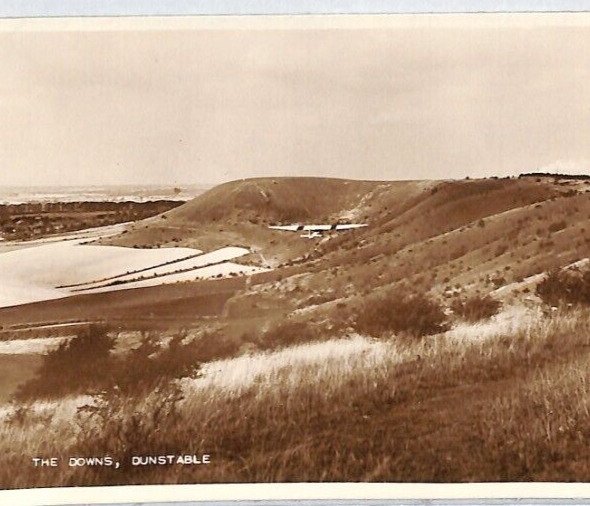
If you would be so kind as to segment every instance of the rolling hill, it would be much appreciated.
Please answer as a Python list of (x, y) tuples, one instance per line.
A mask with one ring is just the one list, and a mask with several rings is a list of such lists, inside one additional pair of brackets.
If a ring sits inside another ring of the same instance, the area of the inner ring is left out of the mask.
[[(101, 241), (110, 245), (159, 247), (182, 246), (206, 250), (227, 246), (246, 246), (253, 251), (243, 262), (273, 266), (273, 271), (252, 276), (246, 284), (238, 283), (229, 291), (224, 291), (224, 303), (216, 309), (214, 325), (229, 328), (236, 339), (251, 325), (236, 323), (254, 318), (268, 326), (278, 318), (327, 322), (340, 319), (345, 307), (379, 291), (407, 285), (423, 290), (449, 303), (457, 297), (472, 294), (489, 294), (509, 302), (530, 303), (535, 281), (550, 269), (565, 266), (590, 257), (590, 229), (586, 226), (590, 213), (590, 181), (527, 177), (516, 179), (433, 181), (355, 181), (319, 178), (262, 178), (225, 183), (164, 214), (135, 223), (127, 232)], [(141, 300), (149, 300), (151, 314), (163, 314), (153, 307), (169, 307), (165, 321), (188, 326), (195, 324), (191, 311), (192, 292), (217, 281), (182, 284), (178, 288), (154, 287), (129, 291), (123, 298), (139, 301), (127, 317), (135, 325), (142, 317)], [(310, 222), (314, 223), (339, 221), (368, 222), (367, 228), (309, 241), (294, 233), (268, 230), (269, 223)], [(59, 313), (66, 320), (70, 310), (82, 319), (111, 316), (124, 324), (125, 313), (101, 300), (99, 312), (93, 309), (92, 294), (59, 303)], [(44, 303), (19, 310), (4, 311), (11, 324), (26, 323), (32, 312), (42, 315)], [(180, 309), (176, 315), (167, 298), (178, 291), (182, 298), (173, 297)], [(194, 316), (203, 313), (195, 306)]]
[[(0, 387), (0, 401), (20, 392), (37, 399), (54, 398), (63, 415), (52, 417), (51, 408), (20, 421), (21, 411), (7, 412), (4, 433), (6, 462), (15, 462), (14, 445), (25, 448), (69, 434), (51, 449), (57, 455), (82, 454), (89, 449), (126, 458), (147, 447), (182, 452), (195, 438), (205, 442), (222, 460), (197, 478), (211, 482), (270, 481), (476, 481), (585, 480), (589, 470), (583, 434), (587, 434), (590, 274), (582, 274), (590, 262), (590, 180), (532, 176), (515, 179), (379, 182), (294, 178), (245, 180), (222, 185), (167, 213), (137, 223), (124, 234), (103, 239), (104, 243), (126, 246), (217, 248), (242, 245), (255, 249), (249, 261), (270, 263), (274, 269), (256, 274), (84, 295), (0, 309), (0, 339), (23, 346), (39, 337), (66, 336), (75, 331), (62, 323), (79, 326), (73, 341), (84, 353), (55, 352), (59, 366), (31, 353), (4, 360), (7, 379)], [(136, 482), (138, 470), (128, 466), (122, 473), (99, 467), (83, 474), (26, 474), (27, 483), (46, 486), (67, 480), (81, 484)], [(269, 222), (365, 221), (369, 227), (310, 241), (294, 233), (268, 230)], [(582, 297), (551, 303), (537, 290), (550, 271), (570, 275), (583, 289)], [(99, 415), (111, 425), (80, 421), (83, 431), (70, 429), (78, 408), (71, 396), (113, 387), (109, 397), (98, 397)], [(166, 481), (193, 482), (198, 476), (185, 466), (167, 470)], [(95, 343), (112, 338), (116, 345), (104, 355), (97, 374)], [(16, 465), (3, 465), (3, 481), (17, 483)], [(484, 310), (471, 319), (466, 301), (475, 300)], [(156, 484), (162, 475), (146, 469), (140, 478)], [(153, 422), (137, 432), (137, 411)], [(103, 335), (92, 322), (108, 323)], [(236, 448), (252, 465), (234, 458)], [(149, 390), (167, 381), (167, 390)]]
[(260, 178), (235, 181), (220, 185), (204, 193), (193, 200), (171, 211), (137, 223), (123, 235), (108, 239), (105, 244), (125, 246), (160, 247), (181, 245), (206, 250), (230, 245), (245, 246), (262, 255), (253, 255), (249, 260), (254, 263), (267, 263), (274, 266), (314, 250), (314, 245), (301, 241), (297, 234), (278, 235), (266, 227), (270, 224), (287, 223), (333, 223), (339, 221), (365, 221), (370, 218), (375, 200), (393, 208), (422, 192), (425, 187), (431, 186), (431, 182), (402, 181), (386, 182), (345, 180), (341, 179), (284, 177), (280, 178)]

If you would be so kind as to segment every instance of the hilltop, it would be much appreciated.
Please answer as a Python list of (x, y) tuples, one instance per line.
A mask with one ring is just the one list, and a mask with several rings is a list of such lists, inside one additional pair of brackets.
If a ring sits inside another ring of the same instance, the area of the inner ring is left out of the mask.
[(245, 245), (263, 256), (253, 255), (250, 262), (268, 262), (273, 266), (307, 253), (314, 248), (314, 244), (301, 241), (297, 234), (280, 235), (268, 229), (267, 225), (282, 223), (333, 223), (339, 221), (365, 221), (371, 219), (375, 202), (394, 208), (431, 186), (431, 182), (403, 181), (362, 181), (328, 178), (299, 177), (257, 178), (234, 181), (217, 186), (179, 207), (150, 219), (138, 222), (123, 235), (110, 239), (104, 243), (125, 246), (160, 247), (181, 245), (207, 250), (228, 245)]
[[(168, 214), (169, 219), (176, 223), (196, 223), (205, 224), (216, 222), (231, 224), (242, 222), (261, 223), (312, 221), (328, 221), (337, 217), (342, 211), (352, 209), (368, 194), (380, 185), (385, 184), (380, 182), (308, 177), (282, 177), (278, 178), (258, 178), (233, 181), (215, 187), (181, 207)], [(396, 185), (393, 183), (384, 183), (391, 187)]]

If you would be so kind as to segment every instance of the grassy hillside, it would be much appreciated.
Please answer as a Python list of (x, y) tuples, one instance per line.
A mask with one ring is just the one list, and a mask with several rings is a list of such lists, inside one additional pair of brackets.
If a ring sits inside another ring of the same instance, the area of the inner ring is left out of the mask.
[[(131, 483), (175, 483), (305, 481), (557, 481), (586, 480), (590, 464), (584, 444), (588, 429), (588, 383), (584, 372), (589, 363), (590, 313), (581, 309), (542, 317), (522, 312), (512, 324), (498, 318), (486, 338), (479, 338), (477, 326), (419, 341), (374, 341), (366, 338), (338, 339), (314, 345), (300, 345), (279, 352), (212, 364), (215, 376), (186, 380), (147, 396), (129, 397), (117, 393), (97, 398), (90, 408), (79, 409), (74, 424), (71, 419), (75, 404), (65, 400), (58, 408), (30, 409), (12, 415), (1, 430), (1, 465), (0, 481), (15, 486), (81, 485)], [(27, 456), (45, 453), (66, 458), (71, 455), (116, 455), (123, 468), (67, 468), (26, 472)], [(130, 456), (147, 454), (211, 454), (211, 466), (131, 467)]]
[[(307, 179), (249, 180), (225, 184), (168, 213), (136, 224), (135, 229), (111, 241), (122, 244), (143, 240), (149, 245), (245, 245), (256, 250), (250, 261), (273, 261), (274, 270), (246, 278), (206, 281), (80, 297), (0, 310), (4, 340), (39, 335), (18, 325), (28, 322), (102, 321), (111, 325), (97, 359), (96, 342), (77, 339), (32, 364), (20, 380), (15, 367), (7, 388), (20, 395), (0, 418), (0, 482), (18, 486), (249, 481), (454, 481), (587, 480), (590, 462), (584, 450), (589, 431), (587, 370), (590, 345), (590, 181), (527, 177), (523, 178), (426, 182), (359, 182)], [(67, 468), (22, 474), (23, 459), (43, 453), (55, 455), (114, 455), (124, 463), (123, 468)], [(369, 227), (310, 241), (292, 234), (268, 230), (266, 224), (278, 221), (326, 222), (338, 219), (367, 222)], [(127, 464), (133, 454), (201, 453), (212, 454), (211, 466), (133, 467)]]
[[(201, 326), (203, 317), (216, 317), (209, 325), (226, 327), (235, 339), (250, 331), (250, 322), (242, 323), (244, 316), (270, 322), (288, 315), (294, 320), (325, 322), (345, 320), (350, 308), (368, 294), (407, 284), (431, 293), (448, 304), (458, 297), (487, 293), (509, 303), (529, 303), (533, 296), (535, 280), (552, 268), (561, 267), (590, 256), (590, 192), (589, 182), (535, 178), (471, 180), (432, 182), (374, 182), (311, 178), (279, 178), (238, 181), (222, 185), (159, 217), (137, 223), (129, 233), (104, 241), (124, 245), (172, 246), (185, 245), (203, 249), (231, 245), (244, 245), (255, 251), (246, 261), (273, 265), (273, 271), (244, 280), (206, 281), (94, 295), (0, 310), (0, 320), (7, 326), (39, 322), (105, 320), (124, 326)], [(319, 240), (303, 240), (295, 233), (267, 230), (266, 223), (286, 221), (292, 211), (305, 222), (329, 222), (336, 219), (367, 222), (369, 227)], [(254, 224), (246, 219), (258, 205), (261, 209)]]
[(404, 199), (387, 201), (382, 194), (373, 204), (366, 229), (345, 234), (318, 243), (306, 256), (304, 261), (288, 262), (286, 266), (268, 275), (269, 282), (250, 286), (248, 293), (240, 293), (228, 302), (229, 306), (246, 307), (248, 297), (255, 301), (261, 294), (281, 296), (290, 301), (293, 309), (298, 308), (304, 313), (292, 315), (294, 319), (339, 320), (346, 308), (372, 293), (398, 286), (408, 285), (419, 288), (451, 302), (453, 298), (478, 294), (491, 295), (509, 303), (529, 303), (535, 284), (528, 283), (550, 269), (565, 266), (590, 256), (590, 229), (587, 224), (590, 213), (590, 185), (586, 184), (573, 191), (557, 182), (532, 179), (487, 180), (442, 182), (424, 189)]

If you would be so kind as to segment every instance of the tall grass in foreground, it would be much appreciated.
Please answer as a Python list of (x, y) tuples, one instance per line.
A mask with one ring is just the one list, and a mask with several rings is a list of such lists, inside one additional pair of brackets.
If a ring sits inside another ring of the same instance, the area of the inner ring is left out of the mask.
[[(261, 355), (218, 362), (202, 379), (182, 380), (139, 399), (122, 395), (96, 399), (92, 405), (79, 413), (74, 421), (65, 418), (37, 419), (33, 416), (7, 424), (0, 431), (0, 483), (6, 487), (56, 485), (143, 483), (310, 481), (406, 481), (587, 480), (590, 462), (585, 443), (590, 432), (588, 416), (588, 378), (584, 373), (590, 360), (590, 311), (577, 309), (491, 335), (486, 339), (470, 341), (443, 334), (424, 339), (381, 342), (360, 338), (305, 345)], [(123, 468), (67, 468), (39, 471), (28, 464), (29, 457), (41, 455), (70, 456), (109, 455), (122, 460)], [(127, 460), (134, 454), (211, 453), (210, 466), (131, 467)], [(236, 366), (248, 370), (250, 360), (251, 372), (242, 385), (223, 374)]]
[(482, 436), (489, 443), (486, 447), (489, 458), (502, 464), (502, 472), (507, 478), (517, 473), (539, 480), (553, 481), (557, 478), (565, 481), (582, 480), (587, 481), (590, 471), (590, 459), (588, 455), (588, 443), (590, 436), (590, 357), (586, 354), (567, 363), (554, 365), (550, 368), (533, 373), (524, 386), (516, 385), (497, 397), (490, 406), (489, 418), (481, 420), (479, 426)]

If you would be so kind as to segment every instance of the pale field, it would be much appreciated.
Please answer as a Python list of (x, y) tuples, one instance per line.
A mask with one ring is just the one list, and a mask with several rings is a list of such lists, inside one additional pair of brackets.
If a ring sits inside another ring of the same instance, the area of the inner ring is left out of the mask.
[[(97, 288), (86, 289), (78, 293), (96, 293), (154, 286), (158, 286), (164, 284), (186, 282), (219, 277), (228, 277), (234, 275), (252, 275), (258, 273), (267, 271), (268, 269), (260, 267), (239, 264), (232, 262), (224, 262), (212, 266), (200, 268), (185, 272), (168, 274), (159, 277), (129, 282), (124, 284)], [(171, 271), (174, 266), (172, 264)]]
[(64, 241), (47, 243), (24, 249), (0, 254), (0, 306), (4, 307), (65, 297), (72, 294), (71, 290), (55, 288), (59, 286), (112, 276), (130, 271), (144, 268), (200, 253), (200, 251), (188, 248), (138, 249), (112, 246), (80, 245), (81, 239)]
[[(193, 270), (213, 263), (218, 263), (234, 259), (249, 254), (249, 249), (238, 247), (226, 247), (207, 253), (201, 254), (196, 257), (176, 262), (169, 266), (163, 266), (151, 268), (137, 273), (121, 276), (116, 279), (122, 281), (136, 280), (140, 277), (144, 277), (159, 276), (168, 274), (172, 271), (189, 269)], [(86, 284), (90, 287), (102, 282), (95, 280)]]
[(70, 337), (44, 337), (46, 338), (24, 339), (17, 339), (6, 341), (0, 341), (0, 355), (34, 354), (45, 354), (59, 346), (63, 342), (72, 338)]
[[(145, 249), (89, 244), (83, 244), (88, 237), (73, 239), (69, 235), (60, 240), (41, 240), (27, 244), (26, 248), (0, 253), (0, 307), (5, 307), (66, 297), (79, 293), (79, 288), (66, 286), (84, 284), (90, 286), (108, 283), (107, 279), (115, 277), (119, 280), (138, 280), (127, 283), (85, 290), (84, 293), (120, 290), (217, 277), (225, 277), (233, 275), (250, 275), (267, 269), (243, 265), (226, 261), (248, 254), (247, 248), (229, 247), (203, 254), (201, 250), (180, 247), (174, 248)], [(173, 271), (187, 268), (192, 270), (180, 274)], [(216, 262), (222, 263), (206, 267), (198, 267)], [(159, 276), (150, 279), (138, 279), (154, 275)], [(101, 229), (97, 233), (104, 234), (105, 230)], [(109, 227), (109, 234), (113, 232), (113, 227)], [(160, 264), (174, 262), (166, 266)], [(191, 260), (183, 260), (192, 256)]]
[[(202, 254), (193, 258), (176, 262), (171, 265), (156, 267), (131, 274), (116, 277), (117, 285), (109, 286), (100, 286), (109, 283), (102, 281), (89, 282), (80, 287), (86, 293), (109, 291), (116, 289), (134, 288), (159, 285), (163, 282), (171, 283), (204, 279), (219, 276), (225, 277), (232, 275), (248, 275), (268, 270), (263, 268), (243, 265), (228, 261), (251, 253), (248, 249), (240, 247), (225, 247), (211, 252)], [(186, 272), (174, 272), (179, 270), (186, 270)], [(117, 284), (122, 281), (125, 284)]]

